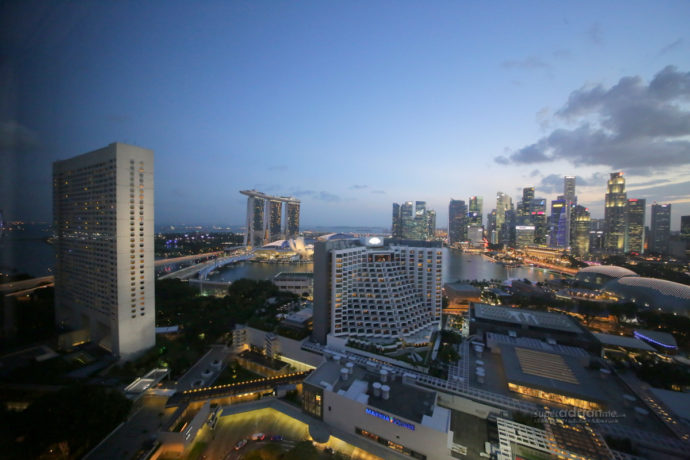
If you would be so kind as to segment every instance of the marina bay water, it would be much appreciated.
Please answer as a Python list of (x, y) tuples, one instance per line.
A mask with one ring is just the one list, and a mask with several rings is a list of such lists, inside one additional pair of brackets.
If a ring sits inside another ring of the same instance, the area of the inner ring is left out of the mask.
[[(558, 275), (546, 270), (530, 266), (512, 268), (508, 268), (500, 264), (493, 262), (480, 254), (468, 254), (444, 248), (444, 256), (443, 279), (444, 283), (462, 280), (492, 280), (527, 279), (533, 282), (544, 281)], [(219, 272), (210, 276), (209, 280), (218, 281), (233, 281), (241, 278), (260, 279), (269, 279), (281, 272), (313, 272), (313, 263), (301, 264), (278, 264), (247, 262), (243, 262), (226, 267)]]

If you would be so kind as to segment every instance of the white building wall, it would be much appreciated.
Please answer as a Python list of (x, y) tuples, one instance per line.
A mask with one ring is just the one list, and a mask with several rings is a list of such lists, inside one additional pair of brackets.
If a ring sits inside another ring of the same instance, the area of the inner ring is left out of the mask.
[[(447, 431), (441, 432), (423, 425), (394, 415), (329, 391), (324, 391), (323, 402), (323, 419), (325, 423), (336, 427), (346, 432), (355, 434), (355, 428), (358, 427), (425, 455), (428, 460), (445, 459), (451, 459), (450, 450), (452, 446), (453, 433), (447, 425)], [(366, 413), (367, 407), (397, 418), (415, 426), (414, 431), (387, 421)], [(437, 407), (436, 410), (447, 411), (447, 409)], [(450, 422), (449, 412), (447, 416), (448, 426)], [(369, 440), (365, 436), (361, 439)]]

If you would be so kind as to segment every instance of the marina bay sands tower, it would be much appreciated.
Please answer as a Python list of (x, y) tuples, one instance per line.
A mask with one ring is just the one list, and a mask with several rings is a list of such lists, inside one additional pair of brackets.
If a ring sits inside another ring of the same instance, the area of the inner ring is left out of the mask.
[(297, 236), (299, 231), (300, 201), (293, 197), (279, 197), (267, 195), (254, 190), (244, 190), (239, 192), (248, 197), (247, 203), (246, 232), (244, 242), (246, 246), (259, 247), (276, 240), (293, 238)]

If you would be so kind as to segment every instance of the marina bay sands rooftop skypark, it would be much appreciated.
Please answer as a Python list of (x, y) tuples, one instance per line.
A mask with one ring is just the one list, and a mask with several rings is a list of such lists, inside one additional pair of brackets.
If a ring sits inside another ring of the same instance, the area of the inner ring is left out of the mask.
[(243, 190), (239, 192), (248, 197), (247, 202), (246, 230), (244, 245), (252, 247), (260, 247), (277, 240), (295, 238), (299, 233), (300, 201), (293, 197), (267, 195), (255, 190)]

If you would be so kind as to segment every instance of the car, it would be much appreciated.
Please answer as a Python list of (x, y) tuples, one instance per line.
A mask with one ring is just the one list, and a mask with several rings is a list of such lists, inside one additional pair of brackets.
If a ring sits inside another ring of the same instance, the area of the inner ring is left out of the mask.
[(251, 437), (252, 440), (255, 441), (262, 441), (265, 439), (266, 435), (263, 433), (254, 433)]
[(271, 441), (275, 441), (276, 442), (284, 440), (282, 435), (272, 435), (270, 438)]
[(247, 439), (242, 439), (235, 444), (234, 448), (235, 450), (239, 450), (247, 444)]

